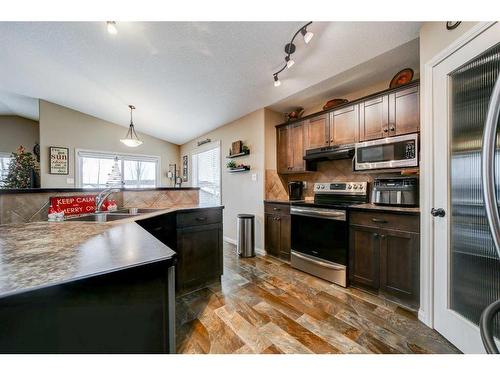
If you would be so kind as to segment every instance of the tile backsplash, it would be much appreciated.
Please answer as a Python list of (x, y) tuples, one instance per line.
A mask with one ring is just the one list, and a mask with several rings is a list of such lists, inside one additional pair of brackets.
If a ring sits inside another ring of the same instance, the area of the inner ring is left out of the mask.
[[(0, 194), (0, 224), (19, 223), (47, 220), (47, 216), (50, 197), (57, 196), (91, 195), (95, 195), (96, 192), (62, 192), (18, 193)], [(112, 198), (116, 200), (119, 207), (154, 208), (167, 208), (179, 205), (193, 205), (198, 204), (198, 190), (150, 190), (136, 191), (124, 190), (124, 191), (112, 194)]]

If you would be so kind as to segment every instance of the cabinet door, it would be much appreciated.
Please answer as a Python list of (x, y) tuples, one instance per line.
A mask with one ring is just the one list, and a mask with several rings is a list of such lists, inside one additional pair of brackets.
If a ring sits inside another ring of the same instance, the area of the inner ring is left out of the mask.
[(286, 173), (290, 172), (291, 165), (290, 161), (289, 148), (289, 127), (287, 126), (277, 128), (277, 165), (278, 173)]
[(303, 160), (304, 152), (304, 132), (303, 123), (298, 123), (290, 126), (289, 134), (289, 151), (291, 171), (296, 172), (301, 172), (305, 171), (305, 161)]
[(419, 100), (419, 87), (417, 86), (395, 92), (389, 95), (389, 133), (391, 136), (400, 135), (416, 132), (419, 130), (420, 121)]
[(418, 306), (419, 302), (419, 234), (415, 233), (391, 230), (387, 230), (381, 235), (380, 272), (380, 288), (383, 293), (393, 296), (412, 307)]
[(328, 113), (310, 119), (306, 121), (305, 126), (305, 149), (311, 149), (323, 147), (329, 145), (329, 115)]
[(340, 145), (354, 143), (358, 142), (359, 138), (358, 134), (359, 128), (359, 105), (354, 105), (331, 112), (330, 117), (330, 145)]
[(279, 215), (280, 229), (280, 248), (279, 257), (286, 260), (290, 260), (291, 250), (291, 215)]
[(383, 138), (387, 136), (389, 131), (388, 124), (388, 95), (385, 95), (360, 103), (360, 141), (364, 141)]
[(281, 231), (280, 226), (279, 215), (269, 214), (265, 214), (265, 249), (268, 254), (275, 256), (279, 256), (280, 250)]
[(349, 278), (352, 283), (358, 285), (370, 288), (374, 290), (379, 288), (379, 263), (380, 241), (380, 236), (376, 228), (357, 226), (350, 226), (350, 235)]
[(222, 275), (222, 224), (207, 225), (192, 227), (178, 228), (178, 246), (177, 283), (177, 288), (182, 291), (191, 290), (204, 285), (207, 282), (215, 280)]

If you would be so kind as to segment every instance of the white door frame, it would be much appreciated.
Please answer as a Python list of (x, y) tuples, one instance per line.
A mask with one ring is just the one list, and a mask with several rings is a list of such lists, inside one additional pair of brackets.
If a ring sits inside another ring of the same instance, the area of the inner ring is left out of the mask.
[(423, 114), (421, 128), (420, 196), (421, 215), (420, 220), (421, 227), (420, 284), (420, 307), (417, 318), (430, 327), (434, 328), (434, 266), (435, 262), (434, 241), (434, 221), (430, 214), (434, 201), (434, 183), (433, 179), (434, 169), (433, 163), (434, 157), (433, 149), (434, 145), (433, 100), (433, 69), (446, 58), (461, 48), (496, 22), (480, 22), (465, 33), (430, 60), (424, 66), (424, 88), (422, 106)]

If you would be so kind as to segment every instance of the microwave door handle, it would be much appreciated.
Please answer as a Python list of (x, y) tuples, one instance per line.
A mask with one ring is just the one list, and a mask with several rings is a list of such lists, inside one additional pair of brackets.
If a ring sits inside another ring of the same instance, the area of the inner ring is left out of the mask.
[(497, 126), (499, 118), (500, 108), (500, 75), (494, 86), (492, 94), (489, 102), (487, 115), (484, 127), (482, 153), (482, 171), (483, 193), (486, 214), (497, 254), (500, 259), (500, 221), (495, 186), (495, 175), (494, 170)]

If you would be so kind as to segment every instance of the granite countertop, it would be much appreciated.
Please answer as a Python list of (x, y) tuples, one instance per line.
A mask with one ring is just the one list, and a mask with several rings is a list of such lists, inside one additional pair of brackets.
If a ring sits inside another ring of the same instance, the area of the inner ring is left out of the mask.
[[(0, 194), (9, 194), (32, 193), (47, 193), (76, 192), (94, 192), (98, 193), (102, 191), (102, 188), (73, 188), (70, 187), (66, 188), (41, 188), (11, 189), (0, 189)], [(184, 187), (166, 187), (144, 188), (121, 188), (122, 191), (154, 191), (177, 190), (199, 190), (199, 187), (191, 187), (188, 186)]]
[(189, 211), (210, 208), (224, 208), (221, 206), (181, 205), (106, 223), (68, 221), (62, 222), (41, 222), (0, 225), (0, 298), (15, 294), (46, 287), (155, 262), (172, 259), (176, 253), (134, 222), (142, 219), (177, 211)]
[(390, 206), (386, 206), (376, 205), (372, 203), (364, 203), (366, 204), (361, 204), (350, 206), (350, 210), (373, 210), (383, 212), (397, 213), (416, 214), (420, 213), (420, 207), (408, 207)]

